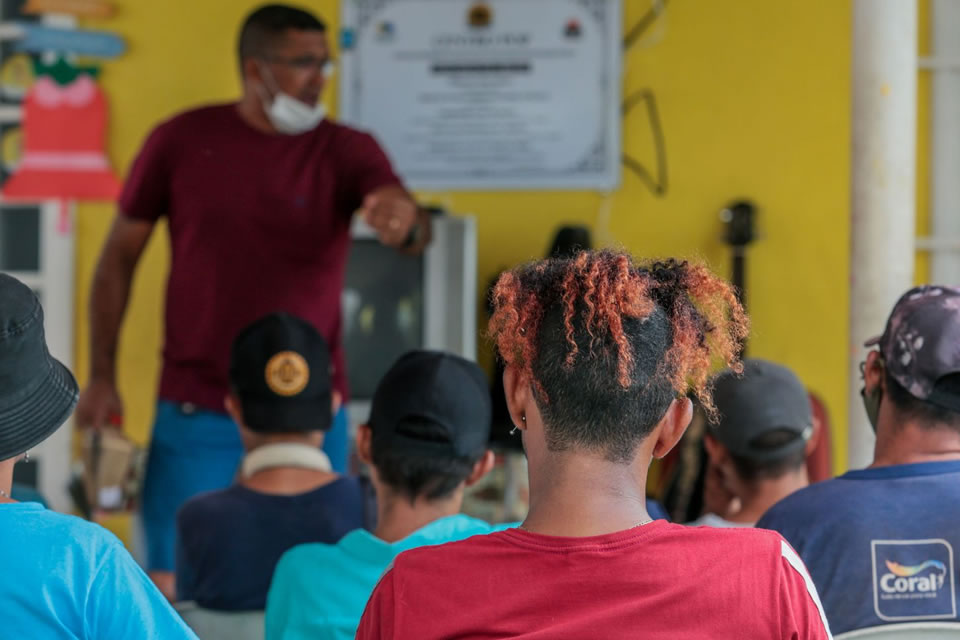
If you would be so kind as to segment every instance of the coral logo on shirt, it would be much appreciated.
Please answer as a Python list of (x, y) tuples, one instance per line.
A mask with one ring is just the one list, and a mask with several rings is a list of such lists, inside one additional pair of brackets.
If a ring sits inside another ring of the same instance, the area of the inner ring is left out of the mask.
[(881, 578), (881, 589), (886, 593), (901, 593), (934, 592), (943, 587), (944, 581), (947, 571), (946, 566), (941, 562), (934, 560), (928, 560), (919, 565), (913, 566), (904, 566), (886, 559), (886, 566), (890, 571)]
[(896, 621), (947, 618), (956, 618), (956, 610), (953, 553), (951, 545), (944, 539), (928, 539), (924, 540), (875, 540), (871, 542), (872, 551), (875, 612), (881, 620)]

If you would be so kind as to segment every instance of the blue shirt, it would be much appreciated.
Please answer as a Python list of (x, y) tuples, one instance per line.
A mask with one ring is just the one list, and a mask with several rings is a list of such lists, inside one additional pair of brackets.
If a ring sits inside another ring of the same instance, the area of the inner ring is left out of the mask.
[(118, 539), (99, 526), (74, 517), (50, 512), (37, 503), (0, 504), (0, 633), (4, 638), (26, 638), (40, 640), (121, 638), (125, 640), (154, 638), (197, 640), (193, 634), (133, 560)]
[(883, 624), (916, 621), (951, 620), (957, 619), (958, 572), (960, 533), (960, 462), (938, 462), (890, 466), (852, 471), (836, 479), (825, 481), (796, 492), (772, 507), (756, 525), (780, 532), (802, 557), (819, 592), (832, 630), (837, 633)]
[(505, 529), (516, 525), (491, 526), (486, 522), (460, 514), (438, 519), (398, 542), (388, 543), (363, 530), (351, 532), (336, 545), (314, 544), (300, 546), (286, 553), (279, 562), (270, 590), (266, 614), (266, 640), (273, 640), (352, 640), (368, 599), (380, 577), (398, 554), (408, 549), (458, 540)]
[(223, 610), (263, 610), (276, 562), (292, 546), (312, 542), (335, 543), (348, 532), (365, 526), (366, 505), (364, 488), (356, 478), (340, 477), (332, 482), (309, 492), (292, 496), (261, 493), (239, 485), (201, 495), (187, 502), (178, 513), (176, 567), (177, 596), (180, 601), (191, 600), (205, 608)]
[(656, 520), (661, 519), (669, 521), (669, 517), (664, 507), (657, 501), (648, 497), (646, 500), (646, 509), (651, 519)]

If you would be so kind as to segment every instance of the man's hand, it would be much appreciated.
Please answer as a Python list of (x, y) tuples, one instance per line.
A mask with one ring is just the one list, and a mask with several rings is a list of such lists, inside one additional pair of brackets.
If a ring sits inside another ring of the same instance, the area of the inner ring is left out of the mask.
[(404, 190), (396, 187), (389, 187), (372, 192), (366, 197), (359, 212), (365, 222), (377, 232), (380, 240), (384, 245), (397, 248), (403, 248), (407, 241), (414, 226), (418, 219), (418, 210), (416, 204)]
[(108, 381), (95, 379), (91, 381), (81, 394), (76, 408), (75, 415), (76, 424), (81, 428), (91, 428), (100, 429), (111, 426), (118, 426), (123, 414), (123, 407), (121, 399), (114, 384)]

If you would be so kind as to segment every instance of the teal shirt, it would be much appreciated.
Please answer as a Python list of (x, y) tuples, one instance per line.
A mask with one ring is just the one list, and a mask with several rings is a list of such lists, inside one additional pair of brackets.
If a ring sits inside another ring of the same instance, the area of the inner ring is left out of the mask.
[(1, 637), (43, 640), (153, 639), (174, 640), (197, 640), (194, 635), (138, 566), (117, 538), (101, 527), (78, 518), (49, 511), (37, 503), (0, 504), (0, 628)]
[(294, 548), (283, 555), (275, 570), (267, 601), (266, 616), (266, 640), (352, 640), (369, 597), (381, 576), (399, 553), (417, 547), (440, 544), (509, 528), (516, 525), (491, 526), (486, 522), (460, 514), (442, 518), (427, 525), (400, 541), (388, 544), (365, 530), (356, 530), (346, 535), (336, 544), (305, 544)]

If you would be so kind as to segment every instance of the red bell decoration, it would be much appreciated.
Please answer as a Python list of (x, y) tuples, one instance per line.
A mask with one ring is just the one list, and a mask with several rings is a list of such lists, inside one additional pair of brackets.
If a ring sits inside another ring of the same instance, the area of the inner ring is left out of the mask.
[(121, 184), (110, 168), (104, 148), (108, 115), (107, 102), (100, 88), (89, 74), (82, 73), (67, 85), (58, 85), (50, 75), (39, 76), (24, 101), (24, 148), (15, 173), (3, 186), (2, 193), (6, 198), (35, 200), (48, 199), (95, 200), (116, 200)]

